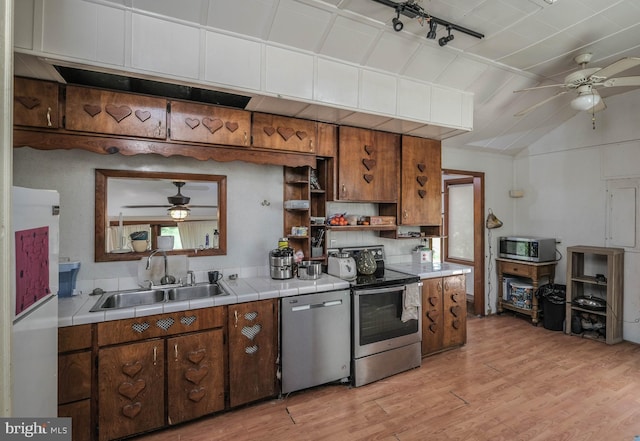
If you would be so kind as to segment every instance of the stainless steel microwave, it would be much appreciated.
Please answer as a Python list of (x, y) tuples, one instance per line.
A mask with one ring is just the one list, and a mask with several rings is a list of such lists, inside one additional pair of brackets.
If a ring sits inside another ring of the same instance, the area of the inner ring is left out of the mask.
[(556, 240), (553, 238), (542, 238), (522, 236), (516, 237), (499, 237), (499, 257), (534, 262), (543, 262), (556, 260)]

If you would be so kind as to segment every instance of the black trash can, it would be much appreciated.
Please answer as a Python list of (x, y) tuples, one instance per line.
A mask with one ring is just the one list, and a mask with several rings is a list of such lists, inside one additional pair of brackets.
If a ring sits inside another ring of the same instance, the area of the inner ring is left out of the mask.
[(566, 286), (557, 284), (548, 284), (540, 287), (537, 294), (538, 298), (542, 300), (543, 324), (545, 329), (556, 331), (562, 331), (564, 328), (565, 313), (566, 293)]

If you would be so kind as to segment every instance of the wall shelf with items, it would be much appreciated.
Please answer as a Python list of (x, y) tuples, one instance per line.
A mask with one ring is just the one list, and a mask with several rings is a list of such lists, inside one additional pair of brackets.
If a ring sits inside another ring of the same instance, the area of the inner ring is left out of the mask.
[(623, 295), (624, 285), (623, 280), (624, 258), (624, 249), (618, 248), (583, 246), (567, 247), (567, 297), (565, 323), (565, 333), (569, 334), (578, 335), (612, 344), (622, 341)]

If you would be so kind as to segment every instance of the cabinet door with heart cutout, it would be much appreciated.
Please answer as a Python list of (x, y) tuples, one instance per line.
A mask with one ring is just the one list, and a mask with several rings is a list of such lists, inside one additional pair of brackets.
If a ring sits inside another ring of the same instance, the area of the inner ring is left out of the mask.
[(425, 356), (442, 350), (443, 346), (443, 309), (442, 286), (442, 280), (439, 276), (438, 278), (428, 279), (422, 280), (423, 284), (422, 291), (422, 309), (423, 313), (422, 322), (422, 355)]
[(443, 343), (445, 347), (450, 347), (462, 345), (466, 343), (466, 287), (464, 275), (447, 276), (442, 279), (443, 284), (444, 327)]
[(164, 426), (164, 360), (164, 339), (154, 339), (147, 341), (99, 349), (98, 386), (99, 441), (113, 440)]
[(166, 115), (167, 100), (162, 98), (75, 86), (66, 86), (65, 128), (69, 130), (98, 133), (160, 139), (165, 139), (167, 126)]
[(317, 129), (315, 121), (292, 118), (260, 113), (253, 113), (252, 134), (252, 143), (253, 147), (315, 154), (317, 142)]
[(216, 329), (167, 339), (168, 424), (175, 424), (189, 420), (224, 409), (224, 370), (223, 329)]
[(221, 145), (228, 145), (250, 147), (251, 114), (247, 111), (208, 105), (176, 101), (170, 101), (170, 119), (171, 123), (170, 138), (177, 141), (198, 142)]
[(408, 136), (402, 136), (401, 194), (401, 206), (398, 224), (405, 225), (414, 225), (437, 226), (441, 225), (441, 146), (439, 141)]

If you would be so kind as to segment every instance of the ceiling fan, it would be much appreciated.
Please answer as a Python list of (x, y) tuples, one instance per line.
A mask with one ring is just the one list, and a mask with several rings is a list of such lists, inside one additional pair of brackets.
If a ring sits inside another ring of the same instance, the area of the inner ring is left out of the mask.
[(592, 53), (584, 53), (575, 57), (574, 61), (580, 65), (580, 69), (566, 76), (563, 84), (555, 84), (515, 90), (513, 93), (548, 88), (562, 88), (558, 93), (519, 112), (513, 116), (523, 116), (537, 108), (571, 91), (575, 91), (576, 95), (571, 102), (571, 107), (577, 110), (593, 113), (606, 109), (606, 105), (597, 91), (598, 87), (619, 87), (623, 86), (640, 87), (640, 76), (633, 76), (613, 78), (616, 74), (640, 65), (640, 58), (632, 57), (623, 58), (603, 68), (587, 67), (592, 57)]
[(217, 208), (217, 205), (197, 205), (189, 204), (191, 198), (182, 194), (180, 189), (187, 183), (183, 181), (171, 181), (177, 188), (179, 192), (175, 195), (167, 197), (169, 204), (167, 205), (126, 205), (122, 208), (166, 208), (181, 207), (204, 208)]

